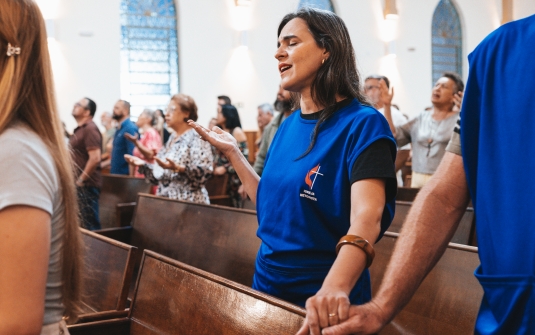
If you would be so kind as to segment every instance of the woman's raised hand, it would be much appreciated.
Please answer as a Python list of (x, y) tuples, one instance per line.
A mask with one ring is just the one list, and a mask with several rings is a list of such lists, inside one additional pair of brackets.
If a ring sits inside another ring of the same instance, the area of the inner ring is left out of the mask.
[(130, 133), (125, 133), (124, 136), (125, 138), (135, 144), (137, 144), (138, 139), (138, 135), (137, 133), (133, 135), (129, 134)]
[(157, 157), (155, 157), (155, 159), (158, 165), (160, 165), (162, 168), (171, 170), (175, 172), (183, 172), (185, 169), (185, 167), (173, 161), (168, 158), (167, 157), (165, 162)]
[(453, 112), (460, 112), (461, 110), (463, 96), (463, 92), (461, 91), (460, 91), (454, 95), (454, 105), (452, 109)]
[(127, 162), (135, 166), (143, 166), (145, 163), (146, 162), (138, 157), (137, 157), (127, 154), (125, 154), (124, 157)]
[(224, 131), (216, 126), (211, 130), (208, 129), (189, 119), (188, 125), (194, 129), (203, 139), (218, 149), (226, 156), (236, 149), (239, 151), (236, 139), (230, 134)]

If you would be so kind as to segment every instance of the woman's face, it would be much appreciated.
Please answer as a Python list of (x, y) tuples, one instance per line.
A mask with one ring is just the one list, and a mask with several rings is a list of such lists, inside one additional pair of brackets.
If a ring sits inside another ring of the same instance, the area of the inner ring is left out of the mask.
[(186, 120), (189, 116), (189, 112), (184, 112), (181, 108), (175, 101), (171, 100), (168, 105), (168, 106), (165, 117), (166, 122), (169, 127), (173, 128), (173, 129), (182, 124), (186, 123), (185, 118)]
[(148, 114), (144, 112), (140, 114), (136, 123), (139, 129), (140, 128), (144, 127), (146, 125), (150, 125), (151, 121), (150, 117), (147, 115)]
[(222, 126), (224, 127), (226, 120), (222, 112), (222, 108), (220, 104), (217, 108), (217, 116), (216, 120), (217, 124)]
[(279, 62), (278, 67), (281, 78), (281, 85), (283, 89), (295, 92), (301, 92), (306, 89), (310, 88), (318, 70), (322, 65), (322, 61), (328, 58), (329, 54), (324, 48), (320, 48), (317, 44), (305, 21), (299, 18), (295, 18), (288, 22), (283, 28), (278, 40), (278, 48), (275, 57)]
[(455, 90), (455, 82), (449, 78), (445, 77), (440, 77), (437, 81), (432, 91), (431, 100), (432, 104), (436, 106), (452, 106), (453, 109), (454, 102), (454, 98)]

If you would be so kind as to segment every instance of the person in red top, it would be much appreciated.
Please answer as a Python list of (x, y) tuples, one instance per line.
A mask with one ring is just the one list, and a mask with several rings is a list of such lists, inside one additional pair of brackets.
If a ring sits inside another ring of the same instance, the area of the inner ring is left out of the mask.
[(101, 184), (101, 176), (100, 167), (102, 140), (102, 136), (99, 129), (93, 121), (96, 110), (96, 103), (92, 100), (88, 98), (84, 98), (75, 103), (72, 114), (78, 125), (70, 139), (69, 144), (71, 148), (71, 153), (75, 167), (75, 172), (77, 191), (82, 223), (84, 227), (90, 230), (96, 230), (101, 228), (99, 217), (99, 200)]
[[(138, 157), (151, 164), (154, 163), (154, 158), (162, 146), (162, 140), (160, 134), (154, 127), (156, 123), (156, 116), (154, 112), (148, 109), (145, 109), (138, 118), (136, 124), (142, 134), (140, 139), (133, 135), (125, 133), (125, 137), (129, 140), (133, 142), (136, 146), (133, 151), (133, 156)], [(145, 178), (144, 175), (139, 173), (133, 165), (130, 165), (130, 175), (137, 177)]]

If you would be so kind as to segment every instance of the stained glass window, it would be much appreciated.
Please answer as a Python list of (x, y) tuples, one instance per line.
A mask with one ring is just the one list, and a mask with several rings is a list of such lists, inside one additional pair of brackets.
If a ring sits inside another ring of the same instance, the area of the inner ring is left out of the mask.
[(306, 6), (322, 9), (332, 11), (330, 12), (335, 12), (334, 7), (331, 0), (300, 0), (299, 4), (299, 8)]
[(459, 15), (451, 0), (441, 0), (434, 11), (432, 23), (432, 75), (433, 85), (441, 76), (445, 72), (455, 72), (462, 76), (462, 30)]
[(177, 22), (174, 0), (121, 0), (121, 97), (131, 103), (131, 115), (135, 117), (139, 115), (144, 108), (158, 108), (165, 110), (171, 95), (179, 92)]

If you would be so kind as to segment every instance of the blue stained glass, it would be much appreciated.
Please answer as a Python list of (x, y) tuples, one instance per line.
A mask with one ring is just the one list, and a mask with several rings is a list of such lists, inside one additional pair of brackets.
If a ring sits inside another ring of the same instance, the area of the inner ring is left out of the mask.
[(158, 108), (165, 109), (171, 95), (179, 92), (178, 57), (177, 21), (174, 0), (121, 0), (120, 8), (121, 12), (121, 88), (122, 98), (130, 101), (132, 108), (131, 112), (133, 116), (138, 116), (144, 108)]
[(300, 0), (299, 4), (299, 8), (307, 6), (326, 10), (333, 12), (335, 12), (334, 7), (331, 0)]
[(434, 11), (432, 23), (432, 75), (433, 85), (441, 76), (443, 72), (455, 72), (462, 76), (462, 32), (459, 14), (451, 0), (441, 0)]

